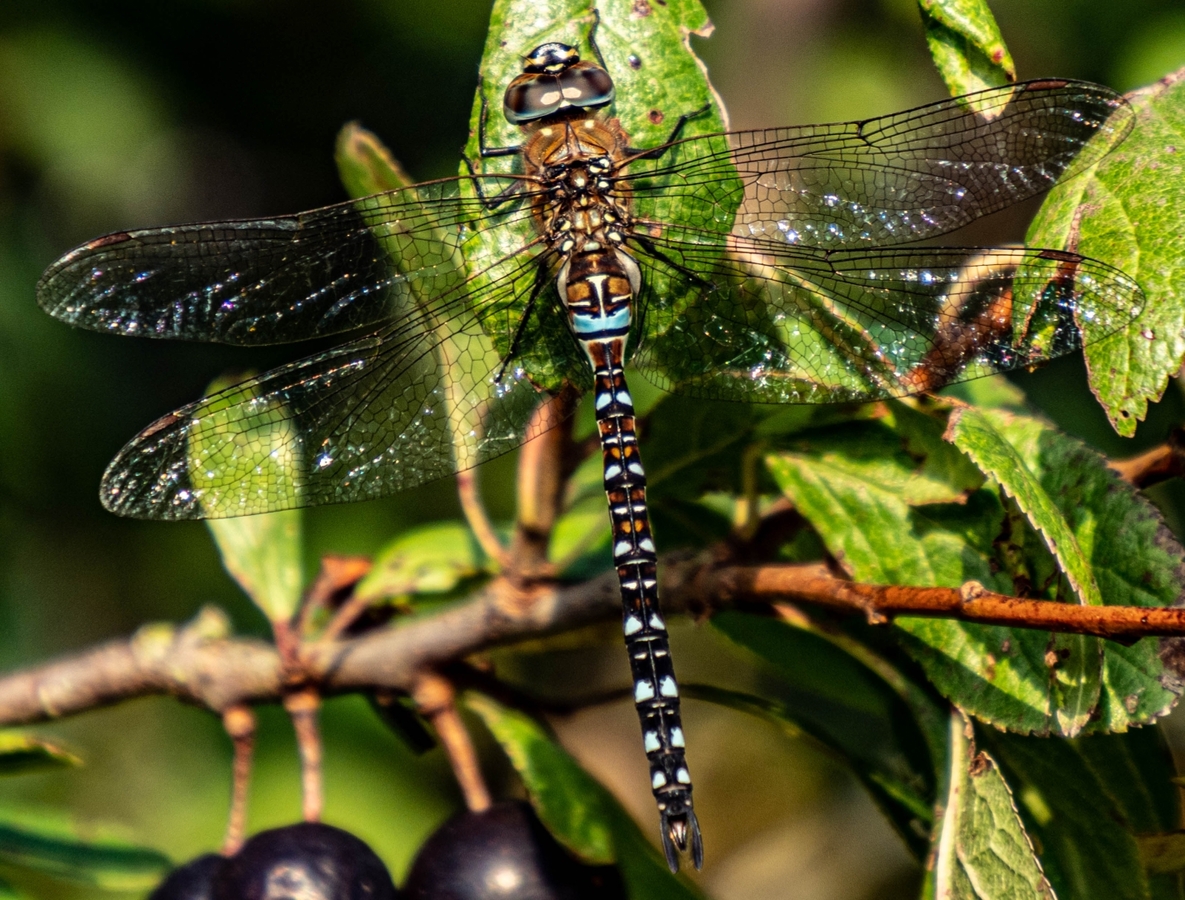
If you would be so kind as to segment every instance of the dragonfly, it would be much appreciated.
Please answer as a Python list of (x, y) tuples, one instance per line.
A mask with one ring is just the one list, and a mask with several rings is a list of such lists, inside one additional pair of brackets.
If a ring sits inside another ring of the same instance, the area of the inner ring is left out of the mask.
[(534, 412), (564, 385), (591, 392), (600, 441), (625, 639), (665, 855), (673, 872), (686, 854), (700, 868), (704, 844), (694, 810), (677, 684), (658, 596), (658, 564), (626, 366), (664, 389), (708, 400), (778, 403), (861, 402), (934, 390), (953, 382), (1040, 364), (1124, 328), (1141, 310), (1143, 294), (1131, 277), (1103, 263), (1066, 250), (1008, 247), (991, 249), (916, 245), (1030, 197), (1088, 168), (1130, 131), (1134, 115), (1122, 97), (1102, 86), (1061, 79), (1022, 82), (857, 122), (685, 135), (701, 110), (686, 110), (660, 145), (636, 148), (612, 110), (617, 89), (589, 32), (595, 63), (570, 45), (551, 41), (533, 49), (503, 95), (503, 114), (523, 135), (517, 146), (486, 147), (484, 103), (478, 156), (464, 174), (294, 215), (122, 231), (90, 241), (53, 262), (37, 285), (40, 306), (72, 325), (125, 335), (254, 346), (342, 334), (342, 343), (182, 407), (151, 424), (122, 449), (102, 477), (101, 500), (117, 515), (170, 520), (242, 515), (385, 496), (475, 465), (515, 448), (549, 426)]

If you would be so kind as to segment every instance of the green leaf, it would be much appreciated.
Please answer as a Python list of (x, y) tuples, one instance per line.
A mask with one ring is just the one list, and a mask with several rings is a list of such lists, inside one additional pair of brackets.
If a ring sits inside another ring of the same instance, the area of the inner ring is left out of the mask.
[(621, 869), (631, 897), (677, 900), (703, 900), (703, 895), (684, 879), (672, 876), (658, 850), (643, 837), (635, 823), (614, 798), (572, 759), (538, 723), (521, 713), (502, 706), (487, 696), (470, 693), (464, 696), (464, 703), (483, 720), (516, 769), (541, 820), (561, 843), (590, 863), (616, 863)]
[(1113, 735), (1100, 735), (1076, 741), (1074, 746), (1103, 785), (1130, 829), (1135, 832), (1141, 860), (1149, 873), (1150, 900), (1184, 900), (1185, 890), (1181, 880), (1173, 874), (1161, 874), (1149, 863), (1141, 835), (1172, 831), (1180, 822), (1180, 792), (1174, 780), (1177, 771), (1160, 727), (1144, 727)]
[(485, 557), (471, 532), (464, 523), (448, 521), (428, 524), (408, 530), (387, 544), (378, 554), (370, 571), (355, 587), (355, 597), (372, 601), (400, 599), (423, 593), (446, 593), (457, 587), (463, 580), (480, 574), (485, 564)]
[[(932, 504), (912, 508), (902, 495), (917, 464), (886, 436), (871, 430), (888, 426), (865, 424), (803, 437), (790, 449), (768, 455), (766, 464), (781, 489), (819, 533), (827, 547), (855, 579), (866, 583), (956, 587), (972, 579), (1000, 592), (1011, 592), (1010, 580), (994, 563), (995, 542), (1007, 518), (999, 496), (987, 488), (975, 492), (962, 504)], [(978, 717), (1013, 728), (1040, 731), (1049, 727), (1048, 669), (1043, 662), (1047, 637), (943, 620), (899, 617), (893, 625), (906, 648), (920, 663), (937, 689)], [(869, 459), (875, 434), (880, 455)]]
[[(1141, 493), (1114, 473), (1103, 458), (1082, 443), (1063, 434), (1040, 419), (992, 412), (983, 414), (1003, 439), (1012, 445), (1070, 527), (1107, 605), (1179, 606), (1185, 597), (1185, 573), (1180, 566), (1185, 553), (1156, 510)], [(1165, 662), (1175, 659), (1179, 640), (1148, 638), (1129, 646), (1102, 641), (1102, 689), (1097, 715), (1086, 728), (1092, 732), (1121, 731), (1134, 724), (1147, 723), (1171, 710), (1182, 690), (1181, 674)]]
[[(993, 426), (991, 414), (968, 408), (954, 410), (949, 421), (948, 434), (950, 441), (967, 455), (983, 472), (992, 477), (1017, 504), (1044, 539), (1050, 550), (1057, 558), (1080, 602), (1085, 605), (1102, 605), (1103, 600), (1089, 563), (1055, 500), (1043, 488), (1033, 473), (1027, 468), (1018, 451)], [(1039, 429), (1041, 425), (1035, 420), (1027, 420), (1030, 427)]]
[(157, 851), (114, 839), (79, 840), (70, 828), (41, 823), (34, 827), (0, 822), (0, 862), (109, 890), (145, 890), (153, 887), (170, 867), (170, 860)]
[(82, 760), (63, 746), (53, 741), (27, 734), (12, 732), (0, 732), (0, 776), (20, 774), (52, 768), (75, 766), (82, 765)]
[[(948, 438), (984, 472), (993, 478), (1016, 503), (1044, 539), (1081, 603), (1085, 605), (1102, 605), (1103, 599), (1088, 561), (1057, 504), (1027, 467), (1016, 449), (996, 431), (988, 414), (964, 407), (951, 413)], [(1056, 695), (1054, 706), (1060, 733), (1070, 736), (1077, 734), (1089, 721), (1099, 701), (1102, 654), (1101, 639), (1080, 635), (1055, 635), (1052, 651), (1060, 661), (1052, 670)]]
[[(1058, 584), (1057, 562), (1023, 513), (992, 484), (970, 494), (964, 503), (910, 505), (921, 496), (910, 478), (920, 467), (894, 440), (886, 421), (804, 433), (767, 455), (769, 470), (783, 492), (814, 527), (829, 550), (856, 580), (869, 583), (957, 587), (971, 580), (1004, 594), (1055, 592)], [(1047, 632), (965, 624), (951, 620), (900, 617), (894, 622), (897, 634), (939, 690), (977, 718), (1017, 732), (1109, 731), (1152, 720), (1168, 711), (1181, 689), (1177, 642), (1147, 639), (1130, 646), (1104, 642), (1101, 662), (1084, 647), (1052, 640)], [(1056, 506), (1084, 557), (1104, 603), (1163, 606), (1181, 602), (1183, 552), (1153, 507), (1112, 473), (1095, 453), (1037, 420), (991, 412), (989, 422)], [(1095, 678), (1100, 685), (1093, 718), (1083, 724)], [(1055, 681), (1049, 665), (1068, 667)]]
[[(910, 483), (907, 499), (912, 504), (951, 502), (961, 503), (971, 491), (979, 489), (984, 483), (984, 475), (965, 455), (946, 441), (942, 421), (933, 415), (922, 411), (912, 402), (893, 400), (886, 403), (890, 413), (890, 421), (902, 442), (905, 452), (918, 463)], [(990, 381), (1002, 379), (979, 379)]]
[(1010, 788), (992, 757), (976, 748), (971, 738), (971, 724), (961, 713), (953, 711), (950, 724), (950, 741), (941, 817), (935, 832), (932, 870), (933, 896), (950, 900), (1053, 900), (1053, 891), (1043, 872), (1016, 808)]
[[(246, 384), (238, 386), (234, 377), (222, 377), (207, 388), (207, 397), (193, 413), (196, 424), (189, 435), (188, 464), (190, 480), (201, 501), (202, 514), (208, 519), (248, 516), (281, 504), (290, 509), (300, 506), (303, 489), (302, 480), (301, 443), (284, 404), (260, 400), (252, 394), (253, 388)], [(245, 416), (239, 406), (256, 400), (250, 416)], [(249, 484), (254, 493), (247, 494), (243, 484)]]
[(961, 503), (932, 503), (935, 496), (962, 497), (962, 490), (943, 476), (936, 480), (917, 458), (906, 451), (902, 437), (884, 420), (821, 429), (797, 436), (766, 456), (767, 467), (781, 490), (809, 520), (845, 568), (858, 580), (886, 584), (948, 584), (954, 587), (970, 579), (993, 581), (993, 575), (987, 561), (961, 555), (968, 543), (988, 553), (1004, 514), (1001, 505), (986, 491), (977, 491)]
[(1076, 747), (1107, 738), (1087, 738), (1080, 744), (1056, 738), (1036, 738), (996, 733), (983, 736), (1019, 790), (1018, 796), (1027, 813), (1032, 832), (1042, 848), (1042, 860), (1047, 875), (1060, 896), (1083, 900), (1135, 900), (1148, 897), (1149, 885), (1138, 855), (1137, 844), (1122, 809)]
[(335, 146), (335, 158), (340, 178), (350, 196), (359, 198), (408, 186), (414, 183), (379, 138), (356, 122), (349, 122), (340, 130)]
[(250, 510), (237, 510), (219, 502), (223, 485), (239, 485), (248, 478), (262, 491), (272, 491), (278, 496), (288, 496), (292, 504), (298, 504), (300, 463), (299, 456), (300, 442), (282, 408), (271, 406), (259, 408), (257, 427), (236, 432), (232, 441), (217, 426), (217, 412), (242, 399), (242, 392), (233, 390), (236, 379), (222, 378), (211, 384), (206, 393), (212, 396), (202, 414), (215, 414), (190, 436), (189, 457), (190, 476), (195, 489), (201, 493), (206, 523), (218, 547), (225, 568), (270, 621), (288, 621), (298, 608), (303, 581), (302, 565), (301, 510), (293, 509), (254, 515), (239, 515)]
[(205, 521), (220, 551), (225, 568), (270, 621), (289, 621), (299, 606), (302, 583), (301, 556), (301, 511), (285, 510), (280, 512)]
[(1004, 377), (984, 377), (956, 383), (943, 388), (940, 395), (960, 400), (971, 406), (1006, 409), (1016, 412), (1025, 412), (1028, 408), (1025, 396), (1021, 389)]
[(522, 778), (540, 818), (560, 841), (587, 862), (608, 865), (616, 860), (614, 841), (603, 790), (536, 722), (525, 715), (501, 706), (486, 696), (473, 694), (465, 696), (465, 704), (480, 716), (505, 751)]
[(664, 397), (647, 418), (646, 451), (648, 494), (660, 503), (668, 497), (694, 498), (711, 489), (738, 490), (737, 475), (742, 455), (762, 414), (753, 404), (715, 403), (670, 393)]
[(1117, 266), (1137, 280), (1147, 296), (1142, 314), (1125, 332), (1087, 345), (1086, 356), (1092, 389), (1120, 435), (1130, 436), (1147, 413), (1148, 404), (1162, 397), (1169, 377), (1180, 369), (1185, 353), (1185, 186), (1185, 75), (1180, 72), (1131, 96), (1136, 124), (1128, 139), (1086, 174), (1069, 180), (1053, 190), (1030, 228), (1027, 240), (1030, 245), (1066, 248)]
[(1120, 815), (1136, 833), (1166, 831), (1176, 827), (1180, 820), (1179, 792), (1173, 780), (1176, 774), (1173, 758), (1160, 727), (1133, 728), (1122, 734), (1092, 736), (1074, 741), (1075, 748), (1114, 800)]
[(928, 45), (936, 67), (952, 95), (957, 96), (1016, 81), (1016, 69), (996, 22), (985, 0), (918, 0)]
[[(584, 497), (570, 507), (558, 518), (552, 531), (548, 558), (563, 565), (562, 576), (571, 579), (589, 578), (607, 569), (612, 563), (610, 526), (603, 495), (599, 490), (596, 496)], [(603, 462), (599, 455), (588, 460), (596, 471), (599, 488)], [(569, 482), (570, 490), (574, 482)]]
[(20, 891), (14, 886), (4, 879), (0, 879), (0, 900), (29, 900), (28, 895)]

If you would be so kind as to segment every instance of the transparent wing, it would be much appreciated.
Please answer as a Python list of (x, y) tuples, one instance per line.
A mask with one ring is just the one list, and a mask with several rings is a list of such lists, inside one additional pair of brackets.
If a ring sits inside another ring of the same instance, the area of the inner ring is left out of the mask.
[[(458, 197), (461, 178), (421, 184), (356, 201), (277, 218), (206, 223), (120, 232), (83, 244), (51, 265), (37, 284), (38, 303), (49, 313), (76, 326), (122, 334), (251, 345), (281, 343), (340, 333), (377, 324), (396, 314), (414, 297), (439, 296), (455, 288), (461, 278), (460, 249), (467, 236), (495, 221), (501, 226), (530, 216), (527, 203), (490, 212), (479, 199)], [(487, 195), (495, 195), (515, 180), (504, 176), (482, 176)]]
[[(625, 181), (633, 185), (643, 220), (658, 196), (659, 218), (706, 231), (720, 231), (721, 210), (738, 209), (730, 229), (737, 237), (770, 239), (797, 246), (829, 248), (899, 244), (943, 234), (1050, 188), (1054, 182), (1088, 168), (1129, 132), (1135, 115), (1123, 97), (1104, 87), (1083, 82), (1043, 80), (996, 88), (898, 113), (856, 122), (709, 135), (673, 142), (659, 158), (631, 161)], [(697, 209), (692, 218), (675, 218), (665, 210)]]
[[(462, 290), (409, 309), (397, 324), (262, 375), (174, 411), (147, 428), (119, 452), (103, 477), (101, 496), (105, 506), (121, 515), (146, 518), (184, 519), (244, 515), (295, 507), (367, 499), (387, 495), (477, 464), (516, 447), (531, 436), (531, 415), (541, 395), (522, 368), (510, 365), (494, 345), (491, 332), (505, 341), (538, 342), (542, 331), (554, 331), (554, 298), (527, 307), (520, 285), (533, 279), (541, 260), (527, 252), (507, 261), (501, 272), (477, 294)], [(576, 368), (568, 376), (577, 383), (589, 377)]]
[(1144, 297), (1138, 285), (1120, 270), (1073, 253), (1035, 249), (914, 248), (823, 251), (753, 240), (733, 240), (726, 254), (714, 253), (695, 243), (658, 238), (651, 243), (656, 255), (637, 254), (644, 267), (639, 344), (632, 361), (658, 386), (707, 398), (776, 403), (860, 402), (936, 389), (946, 384), (1042, 363), (1120, 330), (1141, 312)]

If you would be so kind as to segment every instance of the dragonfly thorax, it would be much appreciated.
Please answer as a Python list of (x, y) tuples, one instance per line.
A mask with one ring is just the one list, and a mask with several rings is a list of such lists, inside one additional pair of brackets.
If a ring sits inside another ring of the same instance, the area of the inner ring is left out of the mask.
[(617, 119), (603, 120), (595, 115), (536, 126), (522, 150), (525, 172), (538, 183), (533, 202), (537, 228), (544, 234), (555, 251), (566, 256), (585, 247), (620, 245), (628, 232), (631, 220), (629, 192), (621, 182), (621, 158), (627, 155), (628, 140)]

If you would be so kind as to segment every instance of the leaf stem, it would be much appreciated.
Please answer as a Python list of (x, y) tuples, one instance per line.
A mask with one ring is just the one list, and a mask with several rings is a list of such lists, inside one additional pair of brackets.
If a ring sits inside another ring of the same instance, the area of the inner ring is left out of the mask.
[(237, 853), (244, 843), (248, 808), (248, 799), (257, 724), (254, 712), (249, 706), (239, 704), (227, 709), (223, 714), (224, 728), (232, 740), (234, 751), (232, 769), (232, 792), (226, 832), (221, 851), (224, 856), (230, 857)]
[(433, 725), (444, 748), (469, 810), (473, 812), (481, 812), (490, 808), (492, 801), (483, 777), (475, 748), (457, 709), (455, 690), (451, 682), (436, 673), (428, 673), (419, 678), (412, 695), (420, 711)]
[(286, 694), (284, 698), (284, 706), (293, 722), (301, 764), (302, 804), (303, 819), (307, 822), (320, 822), (323, 807), (322, 744), (318, 720), (320, 696), (314, 689), (307, 688), (302, 690)]

